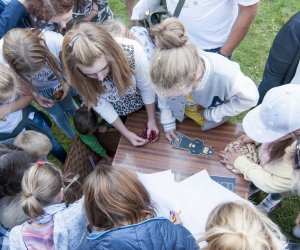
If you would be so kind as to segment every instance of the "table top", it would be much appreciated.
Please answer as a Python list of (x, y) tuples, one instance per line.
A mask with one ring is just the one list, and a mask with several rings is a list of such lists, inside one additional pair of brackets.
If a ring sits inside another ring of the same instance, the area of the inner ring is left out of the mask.
[[(206, 131), (202, 131), (199, 125), (190, 119), (186, 119), (181, 123), (177, 121), (177, 131), (178, 131), (193, 139), (197, 138), (204, 141), (204, 144), (213, 147), (214, 153), (211, 157), (207, 157), (199, 155), (195, 156), (191, 155), (188, 151), (173, 148), (167, 140), (164, 133), (163, 128), (159, 125), (160, 132), (158, 140), (153, 143), (149, 143), (141, 147), (135, 147), (125, 138), (121, 137), (112, 165), (125, 167), (142, 173), (152, 173), (171, 169), (175, 176), (175, 180), (179, 181), (188, 177), (204, 169), (211, 175), (235, 178), (235, 193), (243, 198), (247, 198), (250, 183), (244, 179), (242, 175), (236, 175), (229, 171), (220, 161), (219, 152), (224, 149), (229, 142), (235, 140), (242, 132), (242, 126), (238, 124), (228, 122), (216, 128)], [(141, 135), (143, 129), (147, 121), (147, 116), (145, 111), (139, 111), (128, 116), (126, 123), (127, 128), (138, 135)], [(156, 120), (159, 121), (158, 115)]]

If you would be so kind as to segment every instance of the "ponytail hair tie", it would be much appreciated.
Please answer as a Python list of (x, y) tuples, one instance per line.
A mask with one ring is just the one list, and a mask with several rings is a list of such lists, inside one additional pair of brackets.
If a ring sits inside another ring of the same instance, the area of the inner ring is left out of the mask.
[(32, 196), (35, 198), (36, 198), (36, 193), (34, 192), (30, 192), (26, 194), (27, 199), (28, 198)]
[(39, 161), (35, 163), (37, 164), (36, 165), (39, 167), (45, 164), (44, 163), (44, 162)]

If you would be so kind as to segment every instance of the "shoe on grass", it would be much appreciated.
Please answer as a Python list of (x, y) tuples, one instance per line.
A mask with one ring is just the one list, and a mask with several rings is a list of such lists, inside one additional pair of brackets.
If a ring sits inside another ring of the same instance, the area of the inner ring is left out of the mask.
[(266, 198), (259, 203), (258, 207), (260, 208), (268, 214), (272, 212), (275, 208), (283, 199), (280, 194), (269, 194)]
[(257, 194), (261, 191), (259, 188), (258, 188), (251, 182), (250, 187), (249, 185), (248, 199), (254, 198), (252, 197)]

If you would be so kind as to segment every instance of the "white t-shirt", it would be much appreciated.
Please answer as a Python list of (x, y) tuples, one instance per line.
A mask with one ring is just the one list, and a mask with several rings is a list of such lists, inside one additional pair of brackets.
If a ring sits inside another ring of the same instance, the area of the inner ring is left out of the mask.
[[(212, 49), (222, 47), (227, 39), (233, 24), (238, 14), (238, 5), (249, 6), (257, 3), (260, 0), (186, 0), (178, 19), (183, 22), (188, 32), (190, 38), (200, 49)], [(140, 20), (144, 18), (145, 11), (159, 5), (160, 0), (140, 0), (134, 8), (131, 18), (133, 20)], [(173, 14), (179, 0), (166, 0), (168, 9)]]
[[(34, 86), (39, 90), (43, 90), (53, 88), (55, 88), (60, 85), (60, 84), (55, 75), (52, 71), (49, 66), (45, 65), (47, 66), (44, 67), (38, 72), (34, 74), (29, 78), (32, 82), (33, 86)], [(44, 39), (46, 43), (49, 50), (58, 61), (59, 63), (59, 55), (62, 47), (63, 37), (61, 34), (55, 32), (49, 31), (43, 31)], [(3, 55), (3, 37), (0, 41), (0, 62), (6, 64), (7, 66), (7, 63)]]
[[(0, 120), (0, 133), (11, 133), (15, 129), (22, 119), (22, 110), (19, 110), (8, 114), (3, 120)], [(12, 99), (5, 102), (2, 104), (8, 104), (14, 102), (19, 97), (13, 97)]]

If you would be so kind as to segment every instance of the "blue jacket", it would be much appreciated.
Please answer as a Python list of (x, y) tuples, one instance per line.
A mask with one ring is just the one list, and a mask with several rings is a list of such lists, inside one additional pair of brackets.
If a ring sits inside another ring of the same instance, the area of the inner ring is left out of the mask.
[(0, 40), (5, 34), (5, 33), (11, 29), (15, 28), (19, 25), (19, 21), (27, 15), (27, 11), (24, 5), (22, 4), (17, 0), (12, 0), (11, 2), (7, 4), (0, 15)]
[(111, 250), (115, 249), (122, 250), (150, 250), (154, 249), (165, 250), (170, 249), (174, 250), (193, 249), (199, 249), (198, 245), (195, 240), (195, 239), (187, 229), (180, 225), (175, 225), (165, 218), (158, 217), (156, 218), (146, 220), (140, 223), (109, 230), (105, 231), (95, 231), (88, 235), (86, 242), (83, 245), (83, 249), (100, 249), (102, 250), (107, 249)]

